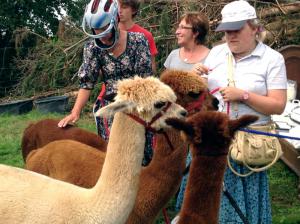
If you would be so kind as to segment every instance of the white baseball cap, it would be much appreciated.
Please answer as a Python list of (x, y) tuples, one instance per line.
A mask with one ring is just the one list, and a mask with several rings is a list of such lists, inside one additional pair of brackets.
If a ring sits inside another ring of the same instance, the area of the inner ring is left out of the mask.
[(256, 12), (254, 7), (250, 5), (247, 1), (241, 0), (237, 0), (239, 1), (234, 1), (224, 6), (224, 7), (221, 12), (222, 16), (222, 20), (221, 22), (216, 29), (216, 31), (237, 30), (241, 29), (245, 24), (248, 20), (257, 18)]

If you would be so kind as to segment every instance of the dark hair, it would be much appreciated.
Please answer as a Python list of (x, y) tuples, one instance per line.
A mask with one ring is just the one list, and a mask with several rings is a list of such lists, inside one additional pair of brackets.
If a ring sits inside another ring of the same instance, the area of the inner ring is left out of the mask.
[(201, 44), (205, 43), (206, 37), (209, 31), (209, 21), (206, 15), (200, 12), (188, 12), (181, 17), (181, 21), (184, 20), (193, 27), (192, 29), (193, 33), (198, 33), (195, 40), (196, 44)]
[(131, 7), (132, 9), (135, 13), (133, 15), (134, 18), (137, 14), (140, 6), (140, 0), (120, 0), (120, 4), (123, 5)]

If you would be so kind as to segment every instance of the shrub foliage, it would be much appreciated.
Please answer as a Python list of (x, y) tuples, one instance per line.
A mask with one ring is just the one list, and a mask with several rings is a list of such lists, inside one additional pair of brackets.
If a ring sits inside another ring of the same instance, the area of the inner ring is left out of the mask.
[[(10, 96), (19, 97), (40, 95), (50, 91), (53, 92), (60, 90), (60, 94), (64, 89), (68, 91), (73, 88), (77, 88), (77, 78), (76, 73), (82, 61), (82, 52), (85, 36), (78, 25), (81, 18), (78, 18), (76, 22), (73, 17), (68, 17), (60, 21), (56, 35), (50, 37), (46, 37), (31, 30), (23, 28), (19, 28), (14, 31), (14, 37), (10, 43), (10, 47), (14, 42), (14, 60), (9, 60), (9, 72), (5, 73), (7, 77), (0, 81), (1, 86), (10, 87), (5, 89), (4, 93), (0, 87), (0, 96)], [(203, 0), (199, 1), (193, 0), (144, 0), (136, 20), (141, 25), (150, 30), (155, 38), (159, 53), (157, 57), (158, 74), (163, 68), (163, 64), (170, 51), (176, 47), (175, 29), (181, 16), (188, 11), (200, 11), (206, 14), (210, 21), (210, 33), (207, 39), (207, 44), (210, 48), (222, 38), (222, 33), (217, 33), (213, 32), (220, 18), (220, 12), (224, 5), (231, 0)], [(267, 43), (276, 49), (288, 44), (299, 44), (300, 34), (299, 24), (300, 12), (300, 6), (299, 2), (288, 1), (280, 3), (268, 0), (260, 1), (250, 1), (256, 8), (259, 16), (266, 28), (267, 34)]]

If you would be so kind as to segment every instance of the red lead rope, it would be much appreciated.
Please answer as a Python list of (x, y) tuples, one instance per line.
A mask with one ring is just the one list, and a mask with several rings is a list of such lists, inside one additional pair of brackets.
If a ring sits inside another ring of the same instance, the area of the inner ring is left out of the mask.
[(200, 110), (206, 97), (207, 93), (208, 92), (203, 92), (199, 97), (197, 101), (194, 102), (189, 104), (186, 108), (187, 111), (190, 112), (195, 109), (199, 109)]
[(164, 218), (166, 224), (170, 224), (171, 223), (169, 218), (167, 212), (166, 208), (163, 208), (162, 210)]
[(211, 91), (210, 90), (210, 94), (212, 94), (212, 95), (220, 90), (219, 86), (218, 88), (216, 88)]
[[(104, 82), (102, 85), (101, 91), (98, 97), (98, 98), (100, 101), (102, 107), (106, 106), (105, 105), (103, 97), (104, 97), (106, 91), (106, 87)], [(103, 121), (106, 134), (107, 137), (110, 136), (110, 132), (107, 118), (103, 118)]]

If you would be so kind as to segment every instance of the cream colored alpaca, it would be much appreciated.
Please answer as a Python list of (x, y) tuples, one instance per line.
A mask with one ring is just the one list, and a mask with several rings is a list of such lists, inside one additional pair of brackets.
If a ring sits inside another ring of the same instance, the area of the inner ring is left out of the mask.
[(115, 115), (111, 130), (106, 157), (101, 175), (95, 187), (87, 189), (60, 181), (29, 171), (0, 164), (0, 223), (11, 224), (18, 224), (23, 223), (30, 224), (59, 223), (82, 224), (121, 224), (125, 222), (133, 207), (137, 193), (145, 142), (145, 127), (131, 118), (128, 114), (137, 116), (146, 122), (150, 122), (154, 116), (169, 106), (170, 107), (150, 126), (157, 130), (167, 127), (165, 120), (170, 117), (182, 117), (186, 115), (186, 111), (180, 106), (174, 103), (176, 99), (174, 92), (167, 86), (154, 77), (142, 78), (136, 77), (132, 80), (124, 80), (119, 82), (118, 91), (115, 102), (103, 108), (95, 114), (99, 116)]

